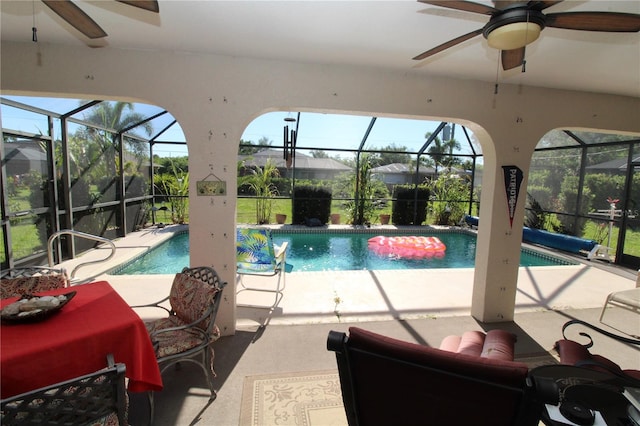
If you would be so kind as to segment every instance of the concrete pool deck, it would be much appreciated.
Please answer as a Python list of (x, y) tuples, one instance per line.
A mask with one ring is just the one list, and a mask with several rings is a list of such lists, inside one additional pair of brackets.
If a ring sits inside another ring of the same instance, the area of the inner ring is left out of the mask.
[[(286, 273), (286, 287), (283, 298), (275, 309), (237, 307), (237, 329), (252, 329), (265, 324), (307, 324), (430, 318), (464, 315), (469, 315), (473, 282), (473, 268), (457, 269), (294, 272)], [(590, 261), (571, 258), (580, 261), (578, 265), (543, 267), (520, 267), (516, 300), (516, 312), (593, 308), (601, 308), (607, 295), (612, 292), (634, 288), (636, 277), (634, 271), (616, 267), (598, 260)], [(186, 226), (175, 225), (162, 228), (151, 228), (130, 234), (126, 237), (113, 241), (117, 248), (116, 255), (106, 263), (78, 269), (75, 280), (108, 280), (130, 305), (147, 303), (157, 300), (149, 295), (167, 295), (174, 275), (107, 275), (109, 270), (143, 253), (178, 232), (188, 230)], [(273, 296), (267, 293), (243, 292), (238, 297), (238, 304), (269, 306), (273, 301)], [(76, 259), (62, 263), (69, 273), (81, 262), (107, 257), (109, 250), (100, 248), (86, 253)], [(247, 276), (245, 282), (259, 286), (270, 280), (264, 278)]]

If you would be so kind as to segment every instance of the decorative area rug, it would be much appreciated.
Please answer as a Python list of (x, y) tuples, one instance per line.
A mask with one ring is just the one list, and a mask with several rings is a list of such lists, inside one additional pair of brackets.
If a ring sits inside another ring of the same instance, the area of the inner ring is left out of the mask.
[[(337, 370), (274, 374), (245, 377), (242, 398), (240, 420), (240, 426), (292, 425), (301, 426), (347, 426), (347, 421), (342, 402), (339, 377)], [(547, 352), (518, 355), (515, 360), (525, 363), (531, 368), (546, 365), (558, 364), (558, 359), (552, 354)]]
[(347, 421), (342, 402), (339, 378), (336, 370), (275, 374), (245, 377), (241, 407), (240, 426), (290, 425), (305, 426), (347, 426)]
[(516, 356), (515, 359), (516, 361), (524, 363), (528, 365), (529, 369), (540, 366), (546, 365), (550, 365), (559, 364), (559, 359), (553, 354), (549, 352), (538, 352), (540, 353), (525, 354)]

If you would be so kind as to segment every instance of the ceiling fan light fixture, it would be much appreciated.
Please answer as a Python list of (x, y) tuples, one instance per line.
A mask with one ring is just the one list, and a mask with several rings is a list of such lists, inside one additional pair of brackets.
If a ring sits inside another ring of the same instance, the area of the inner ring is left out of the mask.
[(487, 36), (487, 41), (490, 47), (501, 50), (511, 50), (521, 48), (535, 41), (539, 38), (542, 27), (536, 23), (530, 22), (517, 22), (501, 26), (491, 31)]

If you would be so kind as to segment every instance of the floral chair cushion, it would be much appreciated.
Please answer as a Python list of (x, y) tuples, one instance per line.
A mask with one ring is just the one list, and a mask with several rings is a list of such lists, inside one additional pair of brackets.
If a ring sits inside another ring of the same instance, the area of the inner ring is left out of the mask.
[(123, 426), (125, 425), (120, 425), (117, 413), (112, 413), (108, 415), (99, 419), (97, 419), (91, 422), (84, 426)]
[[(184, 329), (157, 333), (158, 331), (174, 327), (182, 326), (192, 323), (202, 317), (202, 316), (212, 303), (217, 293), (218, 289), (196, 278), (184, 273), (177, 273), (174, 279), (170, 294), (170, 304), (175, 315), (156, 320), (145, 321), (145, 325), (150, 335), (158, 358), (162, 358), (171, 355), (178, 354), (202, 344), (204, 339), (194, 330)], [(220, 337), (219, 328), (213, 323), (209, 337), (211, 343)], [(197, 326), (206, 332), (209, 325), (209, 319), (205, 319)]]
[[(156, 351), (156, 356), (160, 358), (184, 352), (203, 343), (201, 338), (198, 334), (184, 330), (174, 330), (153, 335), (152, 342)], [(174, 315), (170, 317), (151, 321), (145, 321), (145, 325), (150, 335), (157, 331), (173, 327), (184, 325), (182, 321)], [(216, 340), (220, 337), (220, 330), (215, 324), (209, 337), (212, 342)]]
[(24, 277), (2, 279), (0, 282), (0, 298), (3, 299), (13, 297), (19, 297), (25, 294), (33, 294), (45, 291), (67, 287), (67, 278), (63, 275), (44, 275), (40, 276)]
[[(202, 316), (205, 312), (212, 304), (217, 293), (218, 289), (196, 278), (184, 273), (179, 273), (175, 275), (170, 294), (170, 302), (172, 309), (179, 320), (186, 324), (192, 323)], [(210, 321), (206, 320), (198, 325), (202, 330), (207, 330)]]

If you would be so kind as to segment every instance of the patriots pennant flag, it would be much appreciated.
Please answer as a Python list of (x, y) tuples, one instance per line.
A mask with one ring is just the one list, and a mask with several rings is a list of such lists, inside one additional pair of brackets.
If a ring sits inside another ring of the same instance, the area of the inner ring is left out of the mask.
[(519, 167), (511, 165), (512, 166), (502, 166), (504, 175), (505, 188), (510, 225), (512, 227), (521, 184), (523, 179), (523, 172)]

